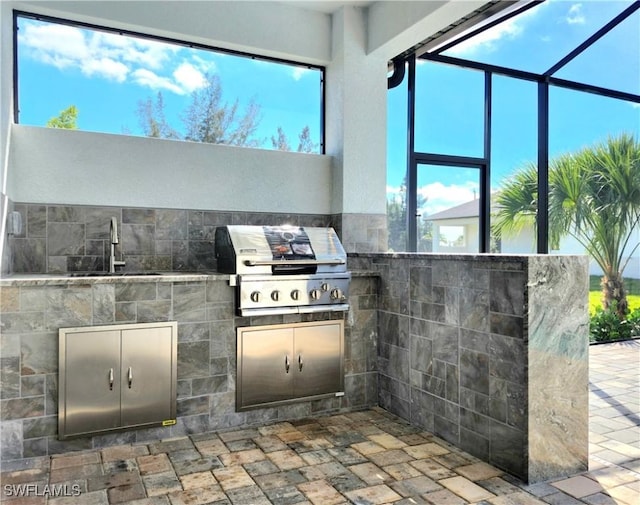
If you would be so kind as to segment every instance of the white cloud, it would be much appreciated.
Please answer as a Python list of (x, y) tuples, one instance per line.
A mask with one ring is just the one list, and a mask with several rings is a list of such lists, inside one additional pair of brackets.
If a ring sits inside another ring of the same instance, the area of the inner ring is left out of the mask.
[(295, 66), (293, 67), (292, 68), (292, 76), (295, 81), (297, 81), (301, 79), (308, 71), (309, 73), (309, 69), (301, 67)]
[(201, 87), (206, 83), (204, 74), (216, 65), (193, 55), (190, 62), (184, 61), (176, 67), (172, 61), (183, 48), (157, 41), (124, 36), (114, 33), (87, 30), (71, 26), (28, 21), (24, 23), (19, 35), (20, 48), (27, 57), (62, 70), (77, 69), (87, 77), (106, 79), (121, 83), (131, 78), (135, 84), (156, 90), (160, 89), (183, 95)]
[(185, 94), (184, 89), (177, 85), (169, 78), (160, 76), (147, 69), (138, 69), (131, 73), (134, 80), (134, 82), (141, 86), (148, 87), (153, 90), (167, 90), (175, 93), (181, 95)]
[(451, 184), (447, 185), (440, 182), (437, 182), (418, 187), (418, 194), (426, 199), (425, 205), (420, 209), (423, 216), (430, 215), (447, 209), (470, 201), (478, 197), (478, 192), (479, 188), (477, 183), (469, 182), (462, 184)]
[(70, 26), (49, 24), (45, 25), (37, 25), (27, 24), (19, 35), (20, 47), (26, 47), (33, 58), (61, 69), (73, 66), (84, 59), (90, 56), (83, 33), (79, 30)]
[(81, 69), (82, 73), (89, 77), (96, 76), (101, 77), (118, 82), (124, 82), (129, 72), (129, 68), (121, 62), (115, 61), (109, 58), (101, 58), (99, 59), (88, 59), (81, 62)]
[(169, 62), (180, 49), (180, 47), (153, 40), (126, 38), (128, 43), (124, 48), (122, 55), (124, 60), (133, 64), (139, 65), (156, 70), (161, 70), (165, 64)]
[(551, 1), (547, 1), (529, 9), (516, 16), (509, 19), (451, 48), (447, 52), (453, 55), (463, 57), (470, 57), (480, 52), (493, 52), (503, 40), (509, 41), (520, 37), (526, 31), (527, 23), (541, 12)]
[(572, 5), (569, 9), (568, 13), (565, 19), (568, 24), (585, 24), (586, 20), (582, 12), (582, 3), (578, 3)]
[(489, 52), (495, 51), (498, 43), (502, 40), (513, 40), (522, 34), (523, 29), (519, 22), (517, 16), (499, 24), (451, 48), (448, 52), (457, 56), (468, 56), (473, 55), (482, 50)]
[[(196, 66), (201, 72), (206, 73), (214, 73), (216, 70), (216, 63), (210, 60), (206, 60), (196, 53), (194, 52), (190, 54), (191, 63)], [(224, 53), (217, 53), (216, 58), (220, 57)]]
[(205, 86), (207, 81), (205, 76), (201, 71), (191, 64), (187, 62), (183, 62), (176, 68), (172, 74), (177, 84), (185, 91), (190, 92)]

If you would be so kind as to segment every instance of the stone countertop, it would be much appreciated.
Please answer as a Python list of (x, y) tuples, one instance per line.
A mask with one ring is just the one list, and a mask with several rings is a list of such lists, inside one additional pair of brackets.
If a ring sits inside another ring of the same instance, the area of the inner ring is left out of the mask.
[(158, 273), (137, 273), (115, 274), (111, 275), (102, 273), (90, 274), (45, 274), (41, 273), (25, 274), (10, 274), (0, 278), (0, 287), (18, 286), (74, 285), (155, 282), (176, 282), (213, 281), (223, 281), (228, 280), (230, 276), (226, 274), (211, 273), (205, 272), (200, 273), (188, 272), (160, 272)]
[(520, 262), (538, 257), (575, 257), (586, 256), (582, 254), (563, 254), (515, 253), (511, 254), (495, 253), (456, 253), (434, 252), (349, 252), (347, 258), (374, 258), (397, 259), (431, 259), (461, 261), (482, 261), (505, 262)]
[[(228, 281), (234, 275), (211, 272), (169, 272), (143, 273), (107, 274), (102, 273), (90, 274), (52, 274), (36, 273), (28, 274), (24, 273), (7, 275), (0, 278), (0, 287), (23, 286), (76, 285), (154, 282), (185, 282), (208, 281)], [(379, 272), (365, 271), (352, 271), (352, 277), (364, 277), (379, 276)]]

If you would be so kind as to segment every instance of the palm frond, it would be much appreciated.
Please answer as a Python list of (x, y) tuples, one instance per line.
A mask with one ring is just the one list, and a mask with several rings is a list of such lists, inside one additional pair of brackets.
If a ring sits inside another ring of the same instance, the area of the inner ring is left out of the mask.
[[(622, 274), (632, 255), (640, 246), (635, 238), (640, 221), (640, 143), (630, 133), (608, 138), (604, 143), (552, 159), (549, 165), (549, 230), (551, 244), (558, 244), (562, 236), (573, 236), (607, 274)], [(497, 210), (492, 216), (492, 229), (495, 235), (506, 237), (517, 235), (527, 226), (536, 226), (538, 201), (537, 188), (537, 167), (531, 163), (521, 168), (505, 181), (494, 198)]]

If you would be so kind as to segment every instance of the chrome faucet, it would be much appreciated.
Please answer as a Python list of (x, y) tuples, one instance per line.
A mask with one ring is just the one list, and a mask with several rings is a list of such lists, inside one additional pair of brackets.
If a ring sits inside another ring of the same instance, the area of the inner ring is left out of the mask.
[(109, 263), (109, 273), (115, 273), (115, 266), (125, 266), (125, 261), (122, 260), (116, 261), (115, 256), (115, 245), (119, 243), (118, 235), (117, 222), (117, 218), (112, 216), (110, 223), (110, 242), (111, 240)]

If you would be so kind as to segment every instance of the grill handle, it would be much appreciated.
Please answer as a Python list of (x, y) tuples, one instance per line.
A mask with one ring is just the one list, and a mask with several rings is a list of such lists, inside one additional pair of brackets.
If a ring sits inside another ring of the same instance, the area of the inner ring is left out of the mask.
[(252, 267), (255, 266), (271, 266), (294, 265), (342, 265), (346, 263), (346, 259), (338, 259), (326, 260), (245, 260), (244, 265)]

